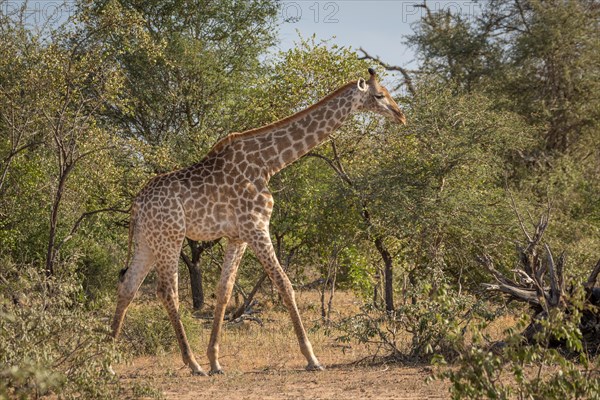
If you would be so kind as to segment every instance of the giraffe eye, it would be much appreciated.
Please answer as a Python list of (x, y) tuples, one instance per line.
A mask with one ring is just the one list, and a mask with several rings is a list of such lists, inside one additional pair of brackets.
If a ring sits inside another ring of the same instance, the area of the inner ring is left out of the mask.
[(380, 93), (376, 94), (373, 96), (377, 99), (382, 99), (386, 96), (384, 94)]

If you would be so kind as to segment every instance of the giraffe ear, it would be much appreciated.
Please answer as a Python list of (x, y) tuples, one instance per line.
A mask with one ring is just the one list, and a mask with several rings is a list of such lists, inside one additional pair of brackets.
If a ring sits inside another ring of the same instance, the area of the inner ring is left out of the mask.
[(359, 78), (357, 84), (358, 89), (363, 92), (366, 92), (367, 90), (367, 85), (366, 81), (362, 78)]
[(370, 75), (368, 82), (371, 83), (377, 82), (377, 76), (376, 71), (372, 68), (368, 68), (368, 71)]

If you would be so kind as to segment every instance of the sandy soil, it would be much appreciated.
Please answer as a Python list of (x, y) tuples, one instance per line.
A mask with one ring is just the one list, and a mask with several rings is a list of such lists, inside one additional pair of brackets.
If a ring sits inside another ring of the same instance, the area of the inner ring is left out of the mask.
[[(131, 392), (131, 397), (139, 397), (144, 391), (138, 389), (147, 386), (155, 387), (166, 399), (215, 399), (222, 400), (257, 399), (449, 399), (448, 384), (440, 381), (427, 382), (427, 378), (432, 375), (429, 366), (417, 365), (385, 364), (369, 365), (355, 363), (375, 353), (376, 349), (355, 343), (341, 345), (335, 340), (336, 334), (325, 334), (324, 329), (310, 329), (318, 324), (318, 302), (314, 293), (300, 293), (297, 298), (316, 354), (327, 369), (321, 372), (308, 372), (304, 370), (305, 362), (300, 352), (287, 313), (278, 306), (260, 315), (264, 322), (262, 327), (253, 322), (235, 326), (228, 325), (223, 332), (221, 346), (221, 362), (226, 375), (207, 377), (192, 376), (176, 351), (158, 356), (146, 356), (136, 358), (114, 368), (125, 387), (139, 388)], [(210, 330), (210, 323), (199, 320), (197, 332), (188, 332), (197, 360), (205, 370), (209, 369), (205, 351)], [(336, 309), (350, 314), (357, 310), (357, 300), (352, 296), (339, 295), (336, 299)]]
[(126, 383), (146, 381), (159, 390), (168, 399), (309, 399), (444, 399), (449, 397), (447, 385), (436, 380), (427, 384), (426, 380), (430, 375), (430, 370), (426, 367), (415, 367), (395, 365), (357, 366), (347, 364), (329, 365), (326, 371), (314, 373), (304, 371), (300, 365), (291, 366), (281, 369), (259, 368), (248, 370), (235, 369), (221, 376), (205, 377), (191, 376), (187, 368), (179, 368), (174, 371), (173, 366), (182, 364), (176, 355), (160, 358), (138, 358), (119, 372), (122, 380)]

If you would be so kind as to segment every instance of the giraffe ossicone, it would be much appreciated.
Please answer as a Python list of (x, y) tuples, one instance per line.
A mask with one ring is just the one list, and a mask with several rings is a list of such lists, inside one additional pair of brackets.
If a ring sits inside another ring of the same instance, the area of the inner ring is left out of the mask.
[(247, 246), (254, 252), (279, 292), (284, 303), (288, 308), (301, 351), (308, 363), (307, 370), (323, 370), (314, 353), (299, 314), (292, 285), (276, 258), (269, 232), (269, 223), (274, 203), (268, 187), (269, 180), (274, 174), (301, 157), (321, 143), (353, 113), (359, 111), (371, 111), (388, 117), (398, 123), (405, 124), (405, 116), (387, 90), (378, 83), (375, 72), (369, 68), (370, 79), (350, 82), (306, 109), (269, 125), (241, 133), (230, 134), (218, 142), (200, 162), (189, 167), (156, 177), (146, 184), (133, 201), (131, 215), (129, 241), (133, 246), (131, 261), (120, 277), (115, 315), (112, 324), (112, 337), (118, 337), (127, 308), (150, 269), (154, 266), (157, 274), (157, 294), (165, 307), (174, 328), (184, 363), (188, 365), (194, 374), (206, 375), (193, 355), (178, 313), (178, 260), (183, 240), (187, 237), (194, 240), (205, 241), (224, 237), (228, 239), (221, 276), (217, 288), (214, 320), (207, 352), (211, 374), (223, 373), (219, 359), (219, 340), (226, 306), (230, 298), (238, 267)]

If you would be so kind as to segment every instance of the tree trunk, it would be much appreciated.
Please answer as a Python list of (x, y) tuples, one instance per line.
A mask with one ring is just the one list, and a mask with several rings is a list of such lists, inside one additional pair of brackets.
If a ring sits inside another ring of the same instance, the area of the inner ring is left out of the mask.
[(193, 259), (191, 263), (187, 264), (190, 278), (192, 297), (193, 309), (195, 310), (199, 310), (203, 307), (205, 298), (204, 296), (203, 281), (203, 272), (199, 262), (199, 257), (196, 258), (194, 252), (192, 252)]
[(192, 296), (193, 308), (196, 312), (203, 307), (205, 299), (203, 285), (203, 271), (200, 264), (200, 260), (203, 252), (215, 246), (220, 240), (216, 240), (207, 242), (200, 242), (189, 239), (187, 239), (191, 252), (191, 257), (187, 256), (182, 248), (181, 257), (188, 269), (190, 276), (190, 280)]
[(373, 293), (372, 302), (374, 307), (378, 309), (379, 309), (379, 299), (380, 293), (379, 295), (379, 290), (381, 283), (381, 276), (379, 268), (377, 268), (377, 271), (375, 277), (375, 283), (373, 286)]
[[(362, 209), (361, 216), (366, 227), (368, 238), (373, 241), (384, 262), (384, 291), (386, 312), (395, 310), (393, 298), (393, 259), (384, 242), (384, 237), (378, 233), (377, 229), (372, 222), (370, 218), (370, 214), (368, 208), (368, 202), (363, 198), (361, 202)], [(308, 153), (307, 156), (312, 156), (324, 160), (349, 187), (355, 188), (355, 184), (345, 172), (338, 155), (337, 150), (335, 145), (335, 141), (330, 141), (335, 158), (331, 159), (320, 154), (313, 152)]]
[(52, 206), (49, 224), (49, 234), (45, 267), (46, 275), (50, 276), (54, 275), (54, 267), (57, 253), (56, 248), (56, 239), (58, 223), (59, 211), (63, 195), (68, 177), (75, 163), (69, 163), (61, 169), (60, 173), (58, 186), (56, 190)]
[[(327, 270), (327, 276), (322, 286), (321, 291), (321, 315), (323, 321), (330, 322), (331, 312), (337, 277), (338, 267), (338, 257), (340, 250), (341, 252), (342, 247), (335, 246), (330, 257)], [(325, 301), (325, 294), (327, 290), (329, 284), (329, 298), (326, 306)]]
[(386, 247), (383, 242), (382, 237), (377, 237), (374, 242), (376, 247), (380, 254), (383, 260), (384, 264), (384, 294), (386, 311), (390, 312), (394, 311), (393, 286), (393, 260), (391, 255)]
[(372, 223), (366, 202), (362, 203), (363, 208), (361, 213), (363, 220), (367, 226), (369, 234), (377, 250), (380, 254), (384, 263), (384, 290), (385, 308), (387, 312), (395, 311), (393, 295), (393, 259), (384, 242), (383, 237), (376, 232), (372, 232), (376, 229)]
[(268, 276), (266, 272), (263, 272), (261, 276), (258, 280), (249, 294), (245, 297), (244, 301), (240, 307), (235, 311), (231, 317), (231, 320), (234, 320), (242, 316), (251, 305), (254, 297)]

